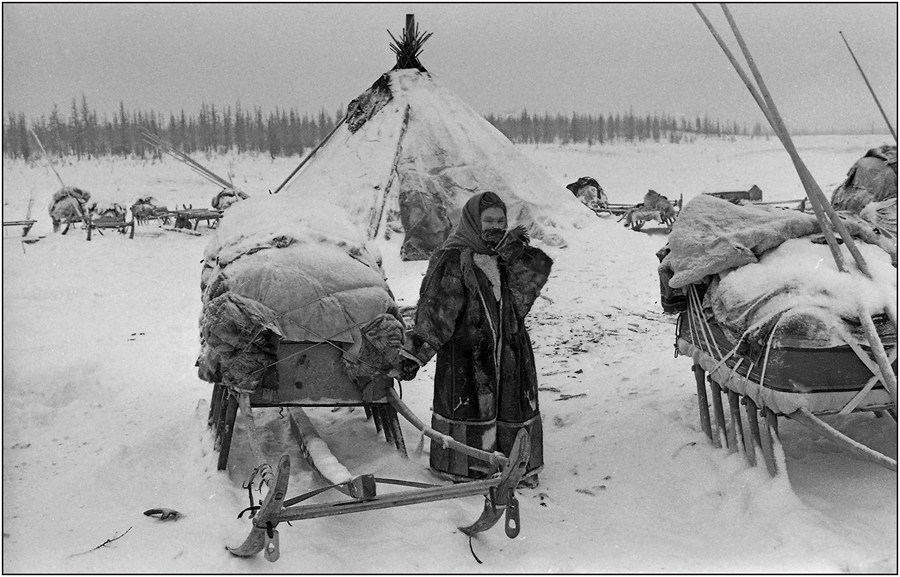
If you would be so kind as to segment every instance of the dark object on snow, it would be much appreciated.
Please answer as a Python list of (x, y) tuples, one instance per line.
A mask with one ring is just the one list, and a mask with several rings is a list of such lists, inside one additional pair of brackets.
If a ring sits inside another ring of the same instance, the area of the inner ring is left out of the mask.
[(174, 520), (178, 520), (182, 515), (177, 511), (173, 509), (165, 508), (158, 508), (154, 509), (150, 509), (142, 513), (146, 516), (154, 516), (159, 515), (159, 521)]
[(602, 188), (595, 178), (585, 176), (580, 178), (575, 182), (569, 184), (566, 188), (570, 190), (577, 199), (596, 213), (609, 209), (609, 204), (607, 196)]
[(49, 208), (49, 213), (53, 226), (53, 231), (57, 233), (62, 222), (66, 222), (66, 232), (70, 224), (82, 221), (87, 211), (85, 207), (91, 196), (89, 192), (75, 187), (65, 187), (54, 193)]
[(897, 146), (890, 145), (883, 146), (869, 150), (864, 157), (857, 161), (850, 169), (845, 180), (834, 192), (830, 203), (834, 209), (860, 213), (865, 206), (872, 202), (878, 202), (897, 197), (898, 191), (897, 160)]

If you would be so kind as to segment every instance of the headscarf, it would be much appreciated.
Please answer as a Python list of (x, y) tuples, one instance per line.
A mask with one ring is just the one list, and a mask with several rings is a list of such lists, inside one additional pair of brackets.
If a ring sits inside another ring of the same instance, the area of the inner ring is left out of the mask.
[(481, 224), (481, 213), (489, 207), (501, 207), (505, 216), (507, 212), (506, 205), (496, 193), (488, 191), (471, 196), (464, 206), (460, 220), (443, 244), (441, 248), (471, 248), (475, 253), (492, 255), (497, 253), (481, 238), (482, 231)]

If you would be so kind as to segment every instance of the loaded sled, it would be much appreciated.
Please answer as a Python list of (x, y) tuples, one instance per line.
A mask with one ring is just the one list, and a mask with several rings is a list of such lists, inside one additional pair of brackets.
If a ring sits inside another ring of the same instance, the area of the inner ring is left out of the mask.
[[(896, 424), (898, 408), (882, 381), (868, 348), (854, 343), (838, 347), (818, 348), (799, 341), (789, 343), (786, 337), (782, 343), (772, 340), (764, 347), (743, 346), (730, 340), (717, 321), (703, 313), (701, 288), (692, 284), (687, 290), (687, 310), (679, 314), (676, 325), (675, 354), (691, 357), (696, 381), (699, 416), (702, 430), (714, 445), (743, 455), (751, 466), (758, 465), (757, 458), (761, 454), (769, 474), (779, 473), (775, 448), (780, 442), (778, 435), (778, 418), (789, 418), (828, 438), (840, 447), (863, 459), (897, 472), (897, 461), (852, 439), (826, 422), (824, 416), (868, 412), (877, 417), (891, 417)], [(878, 324), (885, 347), (893, 347), (890, 358), (895, 375), (897, 371), (896, 333), (892, 334), (889, 321)], [(723, 405), (723, 396), (727, 398), (727, 410)], [(873, 421), (873, 426), (880, 426), (881, 422)]]
[[(305, 206), (302, 199), (286, 195), (270, 195), (252, 203), (238, 203), (227, 210), (232, 215), (222, 221), (205, 252), (201, 284), (204, 307), (200, 322), (201, 352), (198, 362), (199, 377), (213, 384), (208, 423), (214, 432), (219, 469), (227, 468), (239, 414), (256, 467), (246, 486), (269, 489), (261, 504), (252, 501), (246, 511), (251, 515), (250, 533), (243, 544), (228, 549), (235, 556), (248, 557), (263, 551), (271, 562), (278, 558), (278, 523), (470, 496), (483, 495), (486, 503), (481, 518), (462, 532), (470, 535), (488, 529), (506, 515), (506, 532), (512, 537), (518, 533), (518, 508), (514, 492), (524, 473), (530, 450), (529, 437), (522, 435), (508, 455), (477, 450), (427, 427), (411, 412), (394, 389), (394, 378), (405, 327), (377, 259), (335, 206)], [(493, 473), (488, 479), (455, 485), (436, 485), (350, 473), (330, 451), (305, 413), (310, 407), (362, 406), (376, 426), (404, 457), (406, 453), (398, 412), (428, 437), (492, 465)], [(287, 492), (292, 463), (289, 455), (267, 455), (255, 421), (255, 411), (279, 408), (301, 452), (326, 485), (292, 498)], [(333, 489), (344, 494), (344, 499), (313, 505), (303, 503), (307, 498)], [(383, 492), (386, 485), (407, 487), (403, 491)]]
[[(778, 472), (778, 418), (789, 418), (822, 435), (858, 457), (897, 471), (896, 457), (885, 455), (849, 437), (825, 421), (832, 415), (874, 413), (873, 426), (897, 420), (897, 390), (896, 269), (892, 266), (890, 251), (874, 240), (856, 246), (867, 262), (871, 276), (845, 272), (828, 263), (829, 250), (822, 240), (817, 219), (811, 214), (756, 205), (736, 205), (701, 194), (686, 206), (666, 246), (658, 254), (663, 311), (680, 313), (676, 324), (675, 355), (689, 356), (693, 362), (701, 427), (713, 444), (741, 454), (754, 466), (760, 454), (771, 474)], [(871, 238), (871, 224), (849, 218), (842, 223), (858, 238)], [(727, 396), (728, 408), (723, 406), (722, 395)]]

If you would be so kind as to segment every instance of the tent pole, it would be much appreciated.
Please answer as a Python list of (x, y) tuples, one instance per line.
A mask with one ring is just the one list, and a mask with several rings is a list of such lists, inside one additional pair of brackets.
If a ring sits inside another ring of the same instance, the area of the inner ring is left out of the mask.
[[(787, 149), (788, 145), (773, 116), (771, 111), (761, 95), (722, 39), (700, 8), (698, 4), (694, 3), (694, 7), (735, 69), (757, 103), (776, 135)], [(807, 185), (803, 180), (802, 174), (799, 175), (804, 185), (809, 200), (823, 233), (834, 260), (839, 270), (845, 271), (844, 259), (831, 228), (825, 224), (825, 217), (824, 212), (817, 198), (813, 198)]]
[(865, 74), (860, 64), (846, 39), (840, 30), (839, 33), (844, 42), (860, 73), (873, 98), (896, 143), (898, 139), (895, 130), (888, 119), (884, 110)]
[(338, 122), (337, 122), (332, 130), (303, 160), (279, 186), (269, 194), (277, 194), (293, 177), (316, 153), (332, 136), (337, 130), (348, 118), (348, 114), (347, 114)]
[[(828, 216), (834, 229), (838, 232), (856, 262), (857, 266), (864, 275), (871, 279), (872, 276), (864, 259), (846, 228), (825, 197), (800, 157), (791, 139), (788, 131), (744, 41), (726, 5), (722, 4), (722, 8), (739, 44), (768, 107), (772, 118), (776, 123), (775, 130), (781, 133), (783, 142), (803, 182), (811, 201), (816, 200)], [(820, 218), (817, 210), (817, 217), (824, 230), (826, 223)]]

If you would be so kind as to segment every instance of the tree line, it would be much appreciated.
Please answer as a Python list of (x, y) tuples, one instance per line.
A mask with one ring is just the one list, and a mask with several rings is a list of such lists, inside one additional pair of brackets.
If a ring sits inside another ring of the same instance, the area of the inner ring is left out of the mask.
[[(525, 110), (518, 116), (500, 117), (490, 114), (485, 118), (514, 143), (585, 143), (589, 145), (606, 143), (646, 141), (678, 143), (688, 135), (725, 136), (748, 135), (747, 127), (736, 122), (722, 122), (707, 115), (690, 119), (682, 116), (679, 120), (668, 114), (635, 115), (633, 111), (623, 114), (594, 115), (573, 113), (571, 117), (558, 114), (552, 116), (546, 113), (542, 116), (532, 116)], [(755, 137), (768, 135), (760, 123), (756, 123), (750, 134)]]
[[(332, 115), (324, 110), (315, 115), (301, 114), (294, 108), (265, 113), (257, 106), (247, 110), (238, 103), (233, 107), (202, 104), (198, 114), (145, 112), (127, 111), (122, 101), (111, 119), (106, 115), (101, 120), (82, 94), (80, 103), (73, 97), (68, 114), (64, 115), (55, 104), (49, 115), (26, 119), (24, 113), (9, 112), (2, 126), (2, 152), (5, 158), (29, 158), (41, 152), (31, 133), (36, 134), (48, 154), (59, 157), (72, 155), (78, 159), (102, 156), (143, 157), (160, 155), (156, 147), (144, 141), (143, 131), (147, 130), (166, 140), (187, 154), (239, 152), (265, 153), (273, 157), (301, 155), (324, 139), (344, 116), (342, 106)], [(517, 116), (486, 115), (486, 119), (514, 143), (578, 143), (597, 144), (653, 140), (677, 143), (690, 134), (714, 136), (747, 135), (747, 128), (734, 122), (723, 123), (707, 116), (690, 119), (661, 115), (610, 114), (532, 115), (524, 110)], [(753, 137), (766, 134), (758, 122), (752, 132)]]

